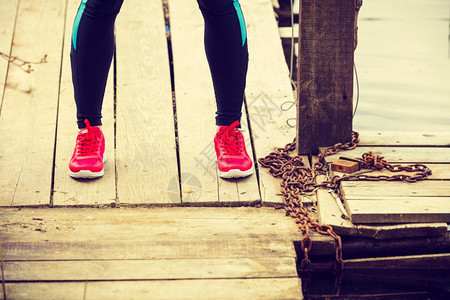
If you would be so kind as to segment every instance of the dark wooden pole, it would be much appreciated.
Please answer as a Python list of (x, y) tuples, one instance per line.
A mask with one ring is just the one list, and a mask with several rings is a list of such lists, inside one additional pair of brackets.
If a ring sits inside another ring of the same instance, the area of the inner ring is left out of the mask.
[(319, 147), (332, 145), (338, 142), (346, 142), (351, 140), (352, 127), (353, 71), (355, 39), (355, 22), (357, 1), (353, 0), (300, 0), (299, 21), (299, 43), (297, 85), (298, 89), (297, 106), (298, 111), (297, 120), (297, 150), (299, 154), (317, 154)]

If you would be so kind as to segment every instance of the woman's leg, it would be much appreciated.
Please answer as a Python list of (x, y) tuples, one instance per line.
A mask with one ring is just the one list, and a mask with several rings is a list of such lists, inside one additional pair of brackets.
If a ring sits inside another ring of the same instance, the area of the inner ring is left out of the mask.
[(233, 178), (249, 176), (253, 173), (253, 164), (246, 150), (244, 138), (241, 132), (237, 129), (240, 120), (248, 65), (248, 56), (246, 32), (244, 18), (238, 0), (197, 0), (205, 21), (205, 50), (209, 64), (215, 92), (217, 106), (216, 119), (216, 125), (220, 126), (214, 140), (217, 159), (218, 173), (221, 178)]
[(95, 178), (103, 176), (104, 172), (103, 165), (104, 161), (105, 141), (103, 134), (100, 128), (102, 104), (107, 78), (114, 50), (114, 22), (122, 4), (123, 0), (82, 0), (74, 21), (71, 46), (71, 55), (72, 75), (77, 114), (78, 127), (83, 130), (78, 134), (74, 151), (69, 164), (69, 176), (76, 178)]
[(241, 9), (238, 0), (197, 0), (205, 22), (205, 50), (209, 64), (215, 92), (217, 106), (216, 119), (216, 125), (229, 125), (235, 121), (240, 119), (243, 100), (248, 62), (248, 55), (245, 23)]
[(120, 10), (123, 0), (82, 0), (76, 16), (73, 27), (71, 49), (72, 81), (73, 79), (75, 101), (77, 108), (77, 119), (79, 128), (85, 128), (84, 120), (87, 119), (93, 127), (101, 125), (101, 114), (103, 98), (108, 74), (114, 50), (114, 24), (116, 17)]

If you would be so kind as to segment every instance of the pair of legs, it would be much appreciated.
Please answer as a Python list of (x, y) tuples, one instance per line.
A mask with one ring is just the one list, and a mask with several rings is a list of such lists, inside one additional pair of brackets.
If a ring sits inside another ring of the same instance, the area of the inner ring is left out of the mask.
[[(101, 126), (101, 114), (103, 98), (108, 74), (113, 54), (114, 44), (114, 25), (116, 17), (120, 10), (123, 0), (82, 0), (81, 4), (75, 19), (73, 29), (71, 51), (72, 74), (77, 111), (78, 127), (85, 128), (84, 120), (88, 119), (92, 126)], [(246, 30), (242, 12), (238, 0), (197, 0), (205, 22), (205, 51), (208, 59), (214, 86), (217, 106), (216, 125), (229, 125), (233, 122), (240, 119), (243, 99), (248, 61)]]
[[(71, 47), (71, 61), (75, 100), (77, 108), (77, 121), (79, 129), (101, 126), (102, 106), (107, 77), (112, 59), (114, 47), (114, 24), (124, 0), (82, 0), (74, 22)], [(217, 108), (216, 115), (216, 126), (229, 126), (233, 123), (233, 129), (221, 128), (220, 133), (228, 137), (235, 134), (236, 121), (240, 120), (244, 93), (248, 61), (247, 39), (244, 18), (238, 0), (197, 0), (205, 22), (205, 50), (209, 64), (215, 92)], [(215, 139), (216, 144), (221, 142)]]

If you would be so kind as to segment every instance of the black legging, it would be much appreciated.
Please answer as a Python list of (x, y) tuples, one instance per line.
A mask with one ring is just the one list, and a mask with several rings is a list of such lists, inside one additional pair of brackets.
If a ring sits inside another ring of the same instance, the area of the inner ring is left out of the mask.
[[(71, 53), (72, 75), (77, 112), (78, 128), (85, 128), (84, 120), (88, 119), (92, 126), (101, 126), (101, 110), (107, 78), (113, 54), (114, 44), (114, 25), (116, 17), (120, 10), (123, 0), (82, 0), (76, 16), (73, 27)], [(248, 62), (248, 55), (245, 25), (241, 9), (238, 0), (197, 0), (205, 22), (205, 49), (213, 81), (217, 105), (216, 120), (216, 125), (228, 125), (235, 121), (240, 119)]]

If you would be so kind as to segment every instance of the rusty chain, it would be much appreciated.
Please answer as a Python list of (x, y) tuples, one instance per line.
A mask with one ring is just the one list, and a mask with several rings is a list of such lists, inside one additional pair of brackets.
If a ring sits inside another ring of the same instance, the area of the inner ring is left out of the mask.
[(417, 172), (413, 175), (406, 175), (402, 174), (390, 176), (384, 175), (368, 175), (362, 174), (354, 175), (334, 176), (330, 179), (317, 183), (317, 175), (328, 175), (328, 167), (324, 157), (335, 154), (343, 150), (350, 150), (356, 148), (359, 138), (359, 134), (353, 131), (351, 141), (346, 143), (336, 143), (335, 145), (324, 148), (318, 155), (318, 160), (314, 164), (312, 168), (305, 166), (301, 156), (292, 156), (288, 153), (295, 150), (296, 141), (295, 140), (284, 147), (277, 149), (263, 158), (257, 159), (261, 166), (269, 169), (269, 173), (277, 178), (281, 178), (281, 192), (286, 214), (294, 219), (303, 235), (301, 242), (301, 248), (304, 254), (304, 258), (301, 264), (302, 269), (306, 269), (310, 267), (311, 263), (309, 256), (312, 246), (312, 241), (309, 234), (310, 229), (314, 229), (318, 233), (331, 236), (335, 240), (336, 246), (336, 265), (342, 268), (343, 264), (342, 255), (342, 241), (339, 235), (336, 234), (331, 226), (318, 223), (311, 216), (308, 208), (304, 206), (301, 200), (301, 195), (315, 192), (319, 188), (324, 188), (333, 190), (339, 194), (339, 189), (341, 181), (397, 181), (414, 182), (427, 179), (431, 174), (431, 170), (426, 166), (421, 164), (403, 165), (391, 165), (383, 157), (370, 152), (364, 153), (361, 158), (354, 159), (359, 162), (362, 169), (380, 170), (384, 168), (392, 172), (398, 172), (402, 171), (411, 172)]

